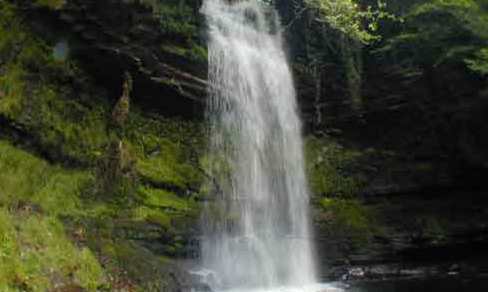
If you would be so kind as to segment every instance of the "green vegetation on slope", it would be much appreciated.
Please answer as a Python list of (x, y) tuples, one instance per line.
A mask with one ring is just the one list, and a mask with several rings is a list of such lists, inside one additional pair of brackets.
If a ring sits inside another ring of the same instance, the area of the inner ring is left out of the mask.
[[(108, 196), (95, 192), (94, 186), (97, 180), (93, 174), (96, 170), (72, 170), (51, 164), (15, 147), (8, 142), (0, 140), (0, 186), (0, 214), (6, 218), (0, 226), (4, 235), (0, 249), (0, 256), (7, 258), (0, 265), (0, 282), (13, 291), (27, 290), (40, 291), (52, 289), (54, 285), (80, 287), (93, 291), (97, 288), (134, 287), (148, 287), (166, 279), (149, 276), (161, 270), (168, 263), (164, 255), (177, 256), (182, 255), (185, 240), (180, 234), (186, 230), (180, 227), (191, 223), (198, 215), (198, 207), (193, 197), (183, 197), (171, 191), (137, 184), (132, 203), (120, 199), (121, 193)], [(137, 238), (150, 242), (154, 240), (162, 254), (155, 256), (135, 243), (132, 238)], [(140, 261), (141, 252), (146, 257), (151, 258), (151, 263), (146, 263), (147, 267), (133, 270), (134, 261)], [(132, 279), (123, 273), (130, 270)], [(144, 272), (144, 281), (139, 283), (140, 277)], [(96, 259), (103, 260), (103, 265), (98, 263)]]
[(90, 175), (85, 172), (64, 170), (60, 167), (50, 165), (26, 152), (17, 149), (7, 142), (0, 141), (0, 187), (0, 267), (0, 291), (44, 291), (54, 288), (54, 285), (65, 286), (78, 286), (93, 291), (104, 283), (102, 268), (92, 253), (87, 249), (78, 247), (68, 239), (59, 215), (72, 216), (83, 211), (80, 199), (83, 190), (91, 179)]
[(62, 224), (59, 220), (52, 216), (30, 213), (26, 211), (9, 212), (6, 208), (0, 207), (0, 291), (47, 291), (56, 287), (80, 287), (90, 291), (94, 291), (103, 285), (103, 271), (97, 260), (89, 249), (77, 247), (67, 238)]
[(0, 208), (0, 232), (1, 236), (0, 245), (0, 291), (46, 291), (56, 286), (61, 287), (81, 287), (93, 292), (103, 284), (103, 273), (100, 265), (92, 253), (86, 248), (78, 248), (66, 237), (63, 226), (59, 220), (53, 217), (43, 215), (18, 212), (13, 214), (5, 208)]
[[(127, 122), (115, 129), (109, 122), (112, 107), (105, 93), (70, 59), (59, 61), (54, 58), (52, 44), (30, 31), (14, 5), (6, 1), (0, 0), (0, 122), (0, 215), (1, 219), (0, 268), (0, 291), (45, 291), (55, 289), (118, 290), (147, 291), (167, 289), (172, 281), (166, 269), (170, 257), (184, 255), (185, 232), (194, 227), (198, 206), (196, 202), (202, 178), (198, 158), (204, 147), (202, 131), (196, 123), (148, 115), (132, 105)], [(41, 5), (57, 10), (63, 1), (39, 1)]]
[(4, 206), (19, 205), (27, 202), (38, 205), (42, 209), (54, 215), (68, 215), (76, 212), (80, 207), (80, 198), (83, 188), (92, 182), (92, 178), (87, 172), (64, 169), (58, 166), (53, 166), (42, 160), (26, 152), (17, 149), (5, 141), (0, 141), (0, 169), (2, 169), (0, 176), (0, 204)]

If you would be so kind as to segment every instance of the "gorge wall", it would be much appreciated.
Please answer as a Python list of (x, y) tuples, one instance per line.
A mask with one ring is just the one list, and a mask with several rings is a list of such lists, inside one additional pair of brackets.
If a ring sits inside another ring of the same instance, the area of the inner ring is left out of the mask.
[[(325, 194), (327, 199), (318, 199), (321, 210), (317, 220), (325, 251), (323, 259), (331, 266), (338, 263), (347, 266), (375, 264), (377, 268), (365, 273), (372, 277), (386, 277), (381, 273), (402, 274), (402, 267), (391, 266), (392, 262), (400, 263), (404, 270), (413, 260), (419, 267), (433, 259), (444, 261), (443, 275), (456, 260), (487, 256), (477, 252), (486, 239), (486, 207), (484, 179), (487, 175), (487, 162), (486, 115), (488, 103), (486, 75), (475, 74), (459, 59), (454, 58), (457, 47), (456, 41), (441, 43), (440, 38), (464, 39), (466, 45), (479, 41), (476, 32), (459, 24), (455, 13), (439, 9), (434, 12), (417, 15), (417, 1), (388, 1), (388, 10), (403, 17), (402, 21), (380, 21), (381, 39), (369, 44), (354, 39), (318, 20), (316, 11), (306, 9), (305, 1), (276, 1), (287, 29), (291, 58), (295, 65), (295, 74), (304, 118), (308, 121), (309, 145), (309, 164), (312, 189), (318, 194)], [(448, 27), (445, 31), (428, 30), (441, 22)], [(320, 179), (320, 175), (328, 177), (328, 182)], [(372, 1), (362, 1), (363, 8)], [(486, 43), (486, 36), (481, 36), (480, 41)]]

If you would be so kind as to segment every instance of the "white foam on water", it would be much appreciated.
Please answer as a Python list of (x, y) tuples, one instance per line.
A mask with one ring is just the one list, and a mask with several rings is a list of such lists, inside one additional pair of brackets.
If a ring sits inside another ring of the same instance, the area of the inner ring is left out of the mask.
[(217, 290), (214, 292), (343, 292), (343, 290), (337, 287), (335, 287), (329, 284), (314, 284), (310, 285), (295, 287), (280, 287), (261, 289), (239, 289), (221, 290)]

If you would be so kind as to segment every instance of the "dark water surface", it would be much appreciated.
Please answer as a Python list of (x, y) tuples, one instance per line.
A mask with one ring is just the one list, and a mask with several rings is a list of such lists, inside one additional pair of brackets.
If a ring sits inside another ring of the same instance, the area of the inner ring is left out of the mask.
[(406, 280), (374, 281), (354, 284), (348, 289), (345, 291), (354, 292), (465, 292), (488, 292), (488, 277), (467, 279), (459, 278), (426, 279)]

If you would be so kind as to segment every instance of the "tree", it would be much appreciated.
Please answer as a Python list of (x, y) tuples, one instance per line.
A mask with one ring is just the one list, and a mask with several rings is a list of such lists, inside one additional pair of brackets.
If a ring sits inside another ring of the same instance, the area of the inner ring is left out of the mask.
[(304, 0), (306, 5), (311, 9), (316, 10), (318, 17), (315, 19), (320, 22), (324, 22), (348, 36), (361, 42), (366, 44), (379, 39), (380, 37), (377, 33), (380, 19), (397, 19), (394, 15), (386, 11), (387, 3), (383, 0), (378, 0), (374, 6), (365, 4), (360, 1), (352, 0)]
[(402, 59), (404, 64), (408, 64), (412, 69), (419, 66), (423, 68), (434, 68), (443, 64), (464, 64), (466, 68), (477, 74), (486, 75), (488, 71), (488, 5), (486, 0), (431, 0), (418, 4), (412, 5), (405, 16), (405, 24), (399, 32), (387, 40), (376, 52), (390, 57)]

